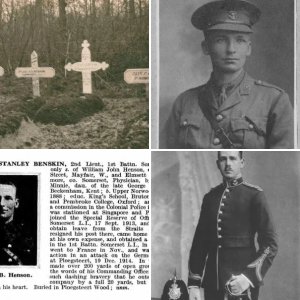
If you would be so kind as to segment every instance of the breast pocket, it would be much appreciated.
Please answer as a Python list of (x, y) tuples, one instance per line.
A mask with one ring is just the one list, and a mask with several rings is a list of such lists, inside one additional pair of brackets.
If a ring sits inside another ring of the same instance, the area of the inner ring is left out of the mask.
[(241, 118), (231, 119), (231, 131), (230, 135), (231, 139), (234, 144), (239, 144), (243, 148), (258, 148), (263, 149), (266, 145), (266, 126), (267, 120), (263, 119), (251, 118), (247, 116)]
[(193, 114), (184, 114), (181, 116), (180, 123), (179, 141), (183, 148), (199, 148), (200, 146), (199, 140), (200, 132), (203, 122), (202, 118), (204, 117), (199, 114), (191, 113)]

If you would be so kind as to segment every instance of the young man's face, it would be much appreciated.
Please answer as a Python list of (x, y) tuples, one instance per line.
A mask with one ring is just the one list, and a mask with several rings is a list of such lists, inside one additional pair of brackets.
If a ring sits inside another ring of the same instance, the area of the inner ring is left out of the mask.
[(250, 34), (246, 33), (230, 31), (222, 30), (213, 30), (208, 32), (205, 40), (202, 44), (202, 46), (204, 53), (210, 55), (213, 67), (213, 70), (225, 73), (235, 73), (239, 71), (243, 68), (246, 61), (247, 56), (251, 55), (251, 47)]
[(219, 156), (217, 161), (217, 165), (222, 175), (225, 179), (236, 179), (242, 176), (241, 171), (241, 170), (244, 166), (244, 159), (240, 157), (240, 155), (239, 151), (219, 151)]
[(0, 218), (6, 223), (8, 223), (13, 220), (15, 208), (19, 207), (19, 202), (17, 198), (16, 197), (16, 188), (12, 185), (0, 184)]

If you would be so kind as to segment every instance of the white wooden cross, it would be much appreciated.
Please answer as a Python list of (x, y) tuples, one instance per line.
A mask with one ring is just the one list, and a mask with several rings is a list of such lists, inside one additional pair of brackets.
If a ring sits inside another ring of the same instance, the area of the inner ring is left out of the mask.
[(84, 40), (82, 44), (81, 62), (77, 62), (73, 64), (69, 63), (65, 65), (65, 69), (68, 71), (75, 71), (80, 72), (82, 73), (83, 89), (83, 93), (86, 94), (92, 94), (92, 77), (91, 73), (100, 70), (100, 69), (105, 70), (110, 66), (105, 62), (100, 63), (91, 61), (91, 53), (89, 47), (90, 45), (87, 40)]
[(37, 54), (34, 50), (31, 55), (31, 67), (24, 67), (16, 68), (15, 73), (16, 77), (21, 78), (19, 77), (32, 78), (33, 90), (33, 96), (36, 97), (40, 97), (39, 77), (40, 78), (51, 78), (55, 76), (55, 70), (51, 67), (39, 67), (38, 64), (38, 56)]
[(129, 84), (145, 84), (146, 91), (147, 95), (147, 100), (149, 97), (149, 69), (127, 69), (124, 73), (124, 81)]

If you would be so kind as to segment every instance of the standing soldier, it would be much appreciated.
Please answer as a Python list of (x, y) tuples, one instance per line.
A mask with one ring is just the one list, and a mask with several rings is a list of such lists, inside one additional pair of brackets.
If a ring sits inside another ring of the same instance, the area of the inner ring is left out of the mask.
[[(190, 253), (189, 266), (189, 276), (188, 283), (190, 300), (201, 300), (200, 291), (200, 286), (204, 287), (205, 300), (244, 299), (258, 300), (259, 288), (263, 284), (263, 279), (277, 252), (277, 237), (264, 193), (260, 187), (249, 184), (243, 180), (241, 170), (244, 166), (243, 152), (239, 151), (222, 151), (218, 153), (217, 165), (223, 177), (223, 183), (214, 188), (204, 196), (199, 220), (194, 237)], [(255, 241), (259, 245), (256, 251)]]
[(192, 17), (192, 23), (196, 28), (204, 31), (205, 39), (202, 43), (203, 52), (210, 56), (213, 69), (210, 80), (204, 85), (185, 91), (175, 101), (171, 115), (167, 124), (169, 148), (293, 148), (293, 110), (288, 96), (282, 89), (262, 81), (251, 78), (243, 69), (247, 58), (251, 53), (251, 40), (252, 26), (259, 20), (260, 10), (255, 6), (245, 1), (237, 0), (221, 0), (207, 3), (196, 10)]

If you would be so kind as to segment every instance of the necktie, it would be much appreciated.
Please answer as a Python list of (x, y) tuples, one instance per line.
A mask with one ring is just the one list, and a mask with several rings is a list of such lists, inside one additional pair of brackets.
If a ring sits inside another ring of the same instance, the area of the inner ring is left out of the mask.
[(223, 104), (227, 97), (226, 92), (226, 85), (223, 85), (221, 89), (221, 90), (218, 100), (218, 105), (219, 107)]

